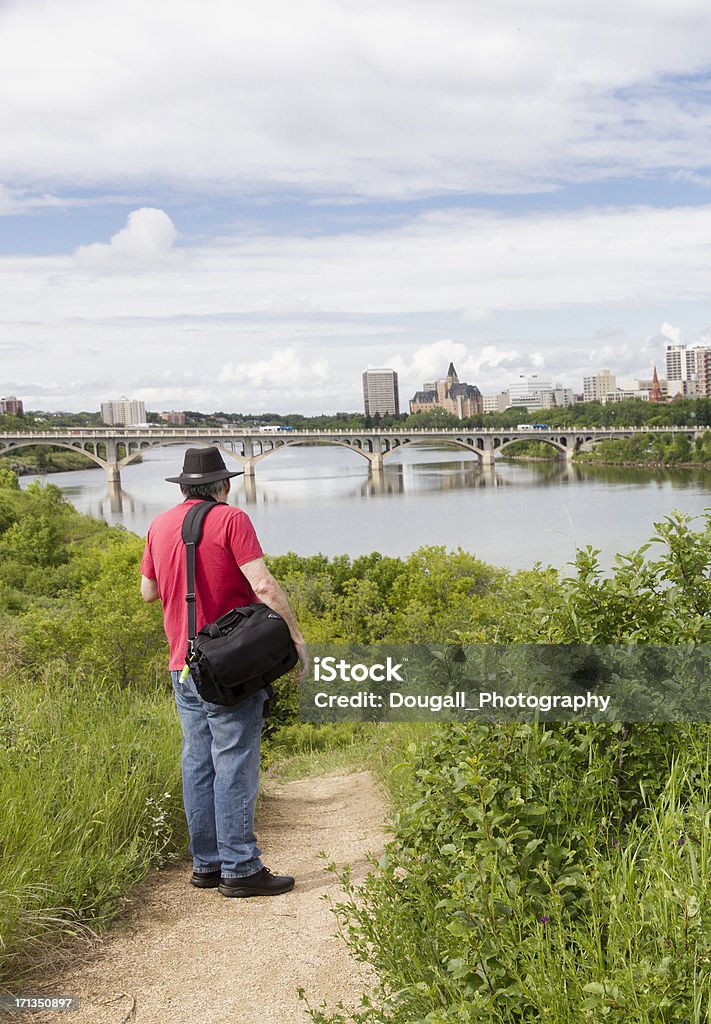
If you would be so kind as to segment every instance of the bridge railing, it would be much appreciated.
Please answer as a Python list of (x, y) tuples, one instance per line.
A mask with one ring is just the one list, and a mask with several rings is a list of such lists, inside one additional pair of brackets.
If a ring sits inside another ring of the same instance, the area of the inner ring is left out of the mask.
[(0, 431), (0, 438), (41, 438), (110, 439), (187, 438), (250, 437), (262, 439), (278, 438), (286, 440), (297, 437), (366, 435), (373, 436), (452, 436), (489, 434), (494, 435), (506, 435), (519, 434), (526, 439), (563, 434), (661, 433), (686, 433), (690, 431), (710, 429), (705, 426), (599, 426), (591, 427), (579, 426), (529, 430), (514, 428), (473, 427), (461, 428), (372, 429), (318, 428), (277, 432), (243, 428), (204, 428), (200, 427), (178, 428), (133, 427), (119, 428), (53, 428), (40, 431)]

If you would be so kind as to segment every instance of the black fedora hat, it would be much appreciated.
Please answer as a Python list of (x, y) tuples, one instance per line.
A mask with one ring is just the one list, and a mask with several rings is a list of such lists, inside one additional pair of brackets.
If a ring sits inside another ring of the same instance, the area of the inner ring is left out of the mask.
[(218, 448), (214, 446), (186, 449), (181, 476), (165, 478), (168, 482), (174, 482), (182, 485), (191, 486), (209, 483), (242, 475), (244, 471), (228, 471)]

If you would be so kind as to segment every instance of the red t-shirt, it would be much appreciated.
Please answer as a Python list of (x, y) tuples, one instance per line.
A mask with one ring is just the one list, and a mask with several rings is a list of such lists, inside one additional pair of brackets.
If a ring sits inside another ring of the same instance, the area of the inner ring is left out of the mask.
[[(232, 608), (247, 605), (258, 600), (239, 566), (262, 557), (263, 553), (250, 519), (242, 510), (232, 506), (217, 504), (204, 520), (201, 540), (196, 550), (195, 588), (197, 629), (215, 620)], [(187, 511), (198, 499), (187, 500), (157, 517), (149, 528), (141, 564), (141, 575), (156, 581), (163, 609), (165, 631), (170, 645), (170, 669), (180, 669), (184, 666), (187, 643), (186, 565), (185, 548), (181, 536), (182, 523)]]

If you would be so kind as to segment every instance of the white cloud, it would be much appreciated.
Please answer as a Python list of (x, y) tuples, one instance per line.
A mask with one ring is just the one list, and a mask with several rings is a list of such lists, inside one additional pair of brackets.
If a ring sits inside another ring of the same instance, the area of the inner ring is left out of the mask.
[(453, 0), (431, 5), (405, 0), (353, 3), (349, 0), (275, 0), (236, 5), (229, 0), (167, 0), (110, 2), (106, 0), (10, 0), (0, 12), (1, 181), (71, 183), (168, 181), (229, 190), (301, 187), (313, 194), (408, 196), (447, 191), (543, 190), (564, 181), (668, 169), (696, 173), (707, 156), (698, 139), (708, 137), (711, 113), (704, 96), (675, 79), (707, 68), (711, 8), (698, 0), (662, 2), (578, 0), (498, 4)]
[(299, 356), (294, 348), (274, 350), (267, 358), (234, 362), (230, 361), (224, 364), (217, 375), (217, 385), (236, 386), (242, 399), (252, 395), (258, 396), (259, 400), (282, 396), (286, 387), (292, 394), (297, 393), (309, 398), (322, 393), (329, 376), (329, 364), (325, 359), (312, 360)]
[[(76, 256), (0, 258), (0, 343), (15, 348), (4, 370), (7, 388), (12, 380), (69, 381), (74, 361), (90, 360), (97, 378), (115, 380), (115, 393), (156, 386), (165, 400), (191, 405), (183, 397), (203, 388), (211, 396), (207, 406), (282, 408), (359, 407), (360, 376), (364, 368), (390, 360), (412, 391), (428, 379), (442, 377), (452, 359), (461, 377), (489, 391), (505, 385), (518, 373), (540, 370), (573, 386), (590, 369), (589, 352), (631, 377), (654, 355), (643, 347), (664, 313), (671, 320), (656, 345), (661, 356), (665, 337), (681, 337), (679, 311), (695, 303), (705, 312), (699, 330), (707, 328), (708, 267), (711, 262), (711, 205), (671, 210), (645, 208), (511, 216), (462, 210), (419, 216), (407, 224), (369, 233), (359, 230), (333, 237), (242, 234), (213, 243), (180, 248), (180, 259), (170, 258), (174, 227), (162, 211), (135, 211), (126, 229), (79, 266)], [(605, 336), (609, 327), (633, 316), (643, 329), (618, 341)], [(491, 309), (490, 316), (472, 327), (461, 312), (477, 305)], [(578, 327), (550, 332), (546, 326), (558, 316)], [(76, 406), (108, 396), (86, 387)], [(121, 273), (104, 272), (116, 260)], [(537, 318), (537, 334), (524, 326)], [(165, 379), (166, 368), (179, 376)]]
[(163, 210), (143, 207), (130, 213), (125, 227), (111, 237), (109, 244), (97, 243), (79, 247), (76, 254), (77, 264), (85, 268), (96, 268), (150, 266), (165, 259), (169, 253), (177, 234), (175, 226), (170, 218)]
[(443, 378), (451, 361), (462, 363), (463, 359), (468, 353), (467, 348), (464, 344), (447, 339), (442, 339), (416, 349), (409, 361), (400, 363), (400, 374), (415, 377), (420, 380), (419, 388), (423, 383)]
[(711, 175), (684, 170), (680, 170), (672, 175), (672, 180), (683, 183), (687, 183), (696, 185), (700, 187), (707, 188), (711, 187)]
[(424, 383), (444, 378), (451, 361), (461, 381), (477, 382), (484, 376), (489, 378), (494, 370), (506, 375), (526, 367), (535, 365), (530, 356), (515, 349), (502, 349), (478, 340), (466, 343), (449, 339), (441, 339), (418, 347), (412, 354), (404, 357), (396, 351), (386, 363), (398, 371), (399, 376), (413, 389), (421, 389)]
[(479, 339), (467, 342), (455, 341), (451, 339), (442, 339), (419, 346), (413, 353), (402, 354), (396, 351), (381, 364), (397, 370), (401, 393), (401, 402), (428, 383), (444, 378), (452, 361), (460, 381), (471, 383), (489, 390), (506, 387), (512, 378), (520, 373), (536, 369), (539, 365), (538, 357), (515, 349), (502, 349)]
[(131, 202), (126, 196), (104, 195), (93, 197), (70, 197), (62, 195), (56, 195), (46, 191), (40, 192), (27, 188), (10, 188), (0, 183), (0, 216), (16, 216), (48, 209), (66, 209), (86, 207), (95, 207), (110, 203), (119, 205)]
[(674, 344), (681, 344), (681, 329), (666, 322), (660, 326), (660, 332), (663, 337)]
[(66, 201), (49, 194), (34, 194), (22, 189), (12, 189), (0, 184), (0, 216), (16, 215), (25, 213), (33, 210), (51, 207), (61, 207), (69, 205)]

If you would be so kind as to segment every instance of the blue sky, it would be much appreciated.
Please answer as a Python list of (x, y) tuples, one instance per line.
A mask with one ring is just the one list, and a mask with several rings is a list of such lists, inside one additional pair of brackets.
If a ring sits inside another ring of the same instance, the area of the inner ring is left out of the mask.
[(346, 0), (216, 0), (111, 4), (106, 0), (11, 0), (0, 5), (0, 367), (0, 393), (21, 395), (29, 408), (96, 409), (103, 398), (143, 397), (149, 409), (185, 408), (319, 412), (361, 408), (360, 375), (367, 366), (395, 366), (404, 400), (454, 360), (461, 377), (491, 394), (529, 371), (580, 390), (583, 376), (609, 366), (624, 380), (649, 375), (669, 339), (695, 343), (710, 336), (709, 269), (711, 262), (711, 64), (711, 9), (699, 0), (587, 0), (496, 3)]

